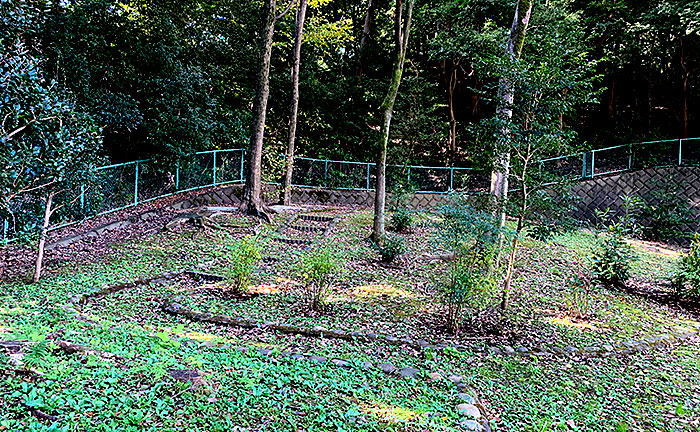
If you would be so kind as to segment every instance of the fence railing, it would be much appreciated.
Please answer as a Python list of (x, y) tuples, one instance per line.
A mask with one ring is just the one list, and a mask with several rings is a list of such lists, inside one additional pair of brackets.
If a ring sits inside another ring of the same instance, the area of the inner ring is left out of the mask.
[(540, 168), (559, 175), (578, 176), (582, 179), (654, 167), (677, 166), (695, 166), (700, 165), (700, 138), (681, 139), (652, 141), (628, 144), (597, 149), (576, 154), (539, 160)]
[[(142, 160), (99, 167), (96, 186), (75, 191), (69, 202), (56, 216), (51, 225), (52, 230), (92, 217), (102, 215), (175, 194), (213, 186), (244, 182), (246, 149), (227, 149), (199, 152), (168, 170), (153, 160)], [(598, 149), (566, 156), (539, 160), (540, 169), (558, 176), (589, 178), (651, 167), (691, 165), (700, 165), (700, 138), (643, 142)], [(301, 188), (321, 188), (364, 191), (372, 191), (376, 182), (375, 163), (331, 160), (295, 157), (292, 185)], [(489, 190), (490, 175), (470, 168), (388, 165), (387, 170), (387, 186), (390, 190), (400, 184), (410, 184), (417, 193), (447, 193), (453, 190), (476, 192)], [(19, 234), (36, 228), (36, 221), (30, 216), (40, 210), (41, 203), (26, 198), (11, 202), (10, 216), (1, 221), (2, 242), (9, 242)], [(280, 171), (271, 178), (282, 177)]]
[[(292, 185), (296, 187), (307, 188), (324, 188), (342, 190), (373, 191), (376, 181), (376, 163), (330, 160), (301, 157), (295, 157)], [(395, 165), (388, 165), (386, 173), (388, 189), (401, 184), (407, 184), (412, 186), (416, 193), (447, 193), (452, 190), (460, 190), (476, 188), (484, 183), (476, 181), (476, 177), (481, 174), (470, 168)]]

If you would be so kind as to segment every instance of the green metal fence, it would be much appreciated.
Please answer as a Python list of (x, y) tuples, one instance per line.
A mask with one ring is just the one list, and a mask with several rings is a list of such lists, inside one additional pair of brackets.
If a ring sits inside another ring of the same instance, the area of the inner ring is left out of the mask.
[(597, 149), (572, 155), (550, 158), (539, 161), (540, 168), (547, 171), (558, 175), (577, 176), (588, 178), (654, 167), (679, 166), (700, 166), (700, 138), (689, 138), (687, 139), (663, 140), (634, 143)]
[[(56, 229), (95, 216), (106, 214), (177, 193), (226, 184), (240, 183), (244, 181), (246, 149), (227, 149), (199, 152), (184, 160), (178, 166), (168, 167), (155, 160), (144, 160), (99, 167), (97, 186), (83, 187), (65, 200), (68, 205), (55, 215), (50, 229)], [(700, 138), (643, 142), (598, 149), (577, 154), (539, 160), (540, 169), (553, 175), (583, 178), (589, 178), (651, 167), (700, 165)], [(295, 187), (368, 191), (373, 190), (376, 181), (375, 164), (364, 162), (330, 160), (296, 157), (292, 182)], [(447, 193), (453, 190), (480, 192), (489, 190), (490, 174), (467, 168), (389, 165), (387, 169), (387, 186), (390, 190), (399, 184), (408, 184), (419, 193)], [(36, 231), (36, 219), (32, 215), (40, 214), (42, 203), (31, 197), (20, 197), (13, 201), (0, 224), (2, 242), (8, 242), (25, 232)], [(275, 173), (271, 178), (279, 178), (282, 173)]]

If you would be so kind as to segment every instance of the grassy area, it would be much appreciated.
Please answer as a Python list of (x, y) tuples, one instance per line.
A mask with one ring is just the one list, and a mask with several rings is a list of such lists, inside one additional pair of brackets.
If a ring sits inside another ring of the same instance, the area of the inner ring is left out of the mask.
[[(582, 320), (571, 315), (572, 292), (567, 281), (595, 244), (593, 235), (583, 231), (560, 235), (548, 243), (527, 239), (518, 255), (514, 298), (507, 324), (498, 335), (467, 331), (452, 336), (444, 330), (444, 310), (433, 287), (445, 264), (429, 257), (439, 250), (433, 239), (435, 216), (422, 214), (414, 231), (404, 234), (409, 252), (396, 264), (381, 264), (369, 242), (370, 213), (355, 212), (345, 215), (322, 243), (345, 253), (343, 269), (334, 282), (327, 312), (310, 314), (298, 301), (298, 257), (302, 247), (267, 239), (250, 289), (257, 294), (246, 299), (221, 297), (225, 283), (202, 285), (185, 276), (132, 288), (86, 303), (78, 316), (63, 309), (73, 295), (96, 290), (101, 286), (212, 261), (206, 272), (230, 274), (229, 247), (250, 230), (250, 220), (226, 217), (225, 223), (238, 228), (195, 233), (179, 230), (149, 235), (138, 242), (114, 245), (112, 254), (91, 263), (54, 269), (37, 286), (6, 280), (0, 293), (0, 340), (42, 340), (51, 335), (128, 358), (123, 364), (36, 348), (34, 369), (43, 375), (12, 373), (8, 357), (0, 356), (7, 370), (0, 375), (0, 430), (16, 431), (87, 430), (222, 430), (463, 430), (458, 424), (455, 390), (443, 380), (427, 381), (395, 378), (360, 366), (360, 361), (385, 362), (448, 374), (460, 373), (482, 398), (495, 431), (699, 430), (700, 422), (700, 341), (693, 338), (681, 347), (618, 358), (597, 359), (488, 357), (477, 353), (482, 345), (571, 345), (579, 347), (653, 335), (694, 323), (692, 315), (621, 290), (594, 288), (588, 297), (589, 318)], [(380, 344), (281, 335), (261, 329), (226, 328), (170, 316), (159, 310), (162, 302), (177, 296), (186, 307), (263, 321), (366, 331), (395, 336), (458, 343), (472, 349), (439, 353)], [(635, 243), (640, 259), (633, 269), (635, 280), (660, 284), (678, 257), (672, 252)], [(211, 341), (246, 347), (308, 353), (349, 360), (353, 367), (344, 369), (212, 346)], [(170, 377), (171, 370), (200, 370), (204, 383), (192, 389)], [(30, 406), (59, 417), (59, 421), (41, 420), (28, 414)], [(278, 214), (274, 225), (260, 231), (270, 234), (286, 217)]]

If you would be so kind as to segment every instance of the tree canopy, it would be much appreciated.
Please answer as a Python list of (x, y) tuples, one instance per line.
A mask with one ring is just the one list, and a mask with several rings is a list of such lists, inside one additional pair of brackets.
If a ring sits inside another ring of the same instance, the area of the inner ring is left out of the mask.
[[(257, 49), (264, 17), (260, 1), (220, 0), (185, 2), (129, 0), (76, 0), (66, 1), (38, 0), (30, 2), (42, 17), (31, 28), (7, 17), (2, 20), (2, 34), (19, 31), (47, 81), (54, 81), (75, 97), (76, 109), (92, 117), (100, 127), (106, 155), (116, 162), (154, 156), (168, 162), (197, 150), (246, 146), (250, 134), (251, 112), (256, 89)], [(698, 2), (665, 0), (621, 1), (558, 0), (534, 3), (530, 27), (540, 36), (524, 40), (523, 57), (534, 64), (558, 52), (545, 52), (555, 45), (539, 43), (543, 37), (558, 41), (556, 46), (565, 53), (585, 47), (589, 75), (599, 75), (599, 98), (592, 103), (579, 104), (565, 115), (561, 123), (578, 134), (577, 142), (591, 147), (640, 140), (698, 135), (697, 119), (700, 13)], [(440, 0), (417, 4), (402, 88), (398, 95), (388, 162), (472, 166), (481, 163), (482, 149), (491, 145), (472, 128), (496, 112), (496, 106), (482, 91), (497, 82), (499, 77), (478, 66), (484, 59), (502, 52), (512, 20), (514, 0)], [(300, 98), (297, 131), (297, 155), (374, 160), (382, 121), (380, 109), (393, 67), (393, 2), (386, 0), (316, 0), (309, 3), (299, 78)], [(270, 73), (270, 96), (265, 139), (266, 153), (283, 154), (288, 139), (291, 55), (295, 37), (294, 12), (281, 17), (276, 26)], [(19, 0), (3, 0), (4, 9), (25, 3)]]

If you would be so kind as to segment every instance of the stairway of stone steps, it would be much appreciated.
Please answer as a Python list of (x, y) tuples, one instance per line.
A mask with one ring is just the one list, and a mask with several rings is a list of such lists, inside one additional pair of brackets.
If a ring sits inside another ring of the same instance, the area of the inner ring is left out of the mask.
[(275, 239), (286, 244), (299, 245), (309, 247), (315, 242), (321, 238), (329, 235), (331, 230), (337, 219), (335, 215), (315, 214), (303, 214), (297, 213), (289, 218), (277, 231), (278, 235)]

